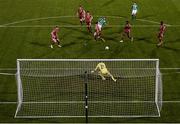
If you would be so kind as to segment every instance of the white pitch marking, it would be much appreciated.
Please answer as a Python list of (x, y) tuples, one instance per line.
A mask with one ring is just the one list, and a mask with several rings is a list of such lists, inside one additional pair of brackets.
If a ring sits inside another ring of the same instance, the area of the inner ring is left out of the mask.
[(11, 76), (15, 76), (17, 74), (11, 73), (0, 73), (0, 75)]
[(6, 26), (10, 25), (17, 24), (25, 22), (37, 21), (42, 20), (52, 19), (63, 18), (72, 18), (77, 16), (55, 16), (53, 17), (45, 17), (30, 19), (26, 19), (18, 21), (13, 21), (15, 22), (7, 23), (0, 26)]
[(0, 104), (17, 104), (17, 102), (12, 102), (14, 101), (10, 102), (0, 102)]
[(0, 71), (10, 71), (10, 70), (14, 71), (15, 70), (16, 72), (17, 68), (0, 68)]
[[(0, 71), (2, 71), (15, 70), (16, 72), (17, 68), (0, 68)], [(162, 70), (179, 70), (180, 68), (178, 67), (174, 68), (170, 67), (171, 68), (159, 68)], [(130, 68), (123, 68), (126, 69), (132, 69)], [(150, 69), (148, 68), (141, 68), (144, 69)], [(139, 68), (135, 68), (136, 69), (141, 69)], [(48, 69), (50, 68), (46, 68), (44, 69)], [(54, 69), (54, 68), (53, 67), (53, 69)], [(80, 68), (79, 67), (79, 69), (80, 69)], [(133, 69), (134, 69), (134, 68), (133, 68)]]
[[(6, 26), (0, 25), (0, 28), (53, 28), (55, 25), (14, 25), (10, 26)], [(85, 26), (77, 25), (56, 25), (57, 26), (61, 27), (62, 28), (79, 28), (84, 27), (84, 28), (88, 27), (84, 25)], [(159, 27), (159, 25), (134, 25), (131, 27), (138, 28), (143, 28), (147, 27), (148, 28), (155, 27)], [(124, 25), (108, 25), (105, 27), (114, 28), (112, 27), (119, 28), (124, 27)], [(168, 26), (171, 27), (180, 27), (180, 25), (170, 25), (172, 26)], [(91, 26), (94, 27), (96, 26)]]
[[(0, 27), (10, 27), (10, 25), (23, 23), (26, 22), (36, 21), (43, 20), (51, 19), (55, 19), (60, 18), (58, 19), (63, 18), (74, 18), (77, 16), (56, 16), (52, 17), (45, 17), (30, 19), (23, 19), (25, 20), (15, 21), (13, 22), (0, 25)], [(149, 20), (141, 19), (136, 19), (143, 22), (147, 22), (155, 24), (159, 24), (159, 22)], [(101, 17), (116, 18), (123, 18), (125, 17), (117, 16), (94, 16), (97, 17)], [(174, 25), (166, 24), (167, 26), (172, 27), (180, 27), (180, 25)], [(33, 27), (43, 27), (43, 26), (39, 25), (40, 26), (36, 25)], [(27, 25), (28, 26), (20, 26), (23, 27), (31, 27)], [(53, 26), (49, 26), (48, 27), (52, 27)], [(116, 26), (117, 28), (117, 25), (113, 25)], [(48, 26), (45, 26), (44, 27), (46, 27)], [(18, 27), (17, 25), (16, 27)]]
[[(62, 102), (22, 102), (25, 104), (65, 104), (66, 103), (71, 104), (84, 103), (84, 101), (66, 101)], [(92, 101), (90, 102), (88, 103), (131, 103), (132, 102), (125, 101)], [(141, 103), (146, 102), (144, 103), (149, 103), (153, 102), (154, 104), (154, 101), (132, 101), (133, 104), (134, 103)], [(0, 104), (16, 104), (19, 102), (12, 101), (10, 102), (0, 102)], [(180, 103), (180, 101), (162, 101), (162, 103)]]

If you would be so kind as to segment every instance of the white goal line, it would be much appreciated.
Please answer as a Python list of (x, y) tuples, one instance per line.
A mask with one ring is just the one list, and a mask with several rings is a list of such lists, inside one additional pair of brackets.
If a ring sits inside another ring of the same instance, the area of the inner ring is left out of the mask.
[[(84, 101), (63, 101), (65, 102), (62, 101), (60, 102), (22, 102), (22, 104), (83, 104), (86, 102)], [(155, 103), (155, 101), (129, 101), (131, 102), (125, 101), (88, 101), (88, 103), (96, 103), (94, 104), (103, 103)], [(0, 102), (0, 104), (18, 104), (18, 102), (10, 101), (12, 102)], [(162, 101), (162, 103), (180, 103), (180, 101)]]
[(0, 75), (11, 76), (15, 76), (17, 74), (15, 73), (0, 73)]
[[(17, 71), (17, 68), (0, 68), (0, 71)], [(180, 68), (179, 67), (175, 68), (169, 67), (171, 68), (158, 68), (161, 70), (180, 70)], [(120, 68), (123, 69), (154, 69), (152, 68)], [(42, 68), (45, 69), (52, 69), (50, 68)], [(52, 68), (55, 69), (60, 69), (58, 68)], [(37, 70), (39, 69), (35, 68), (33, 68)], [(76, 67), (75, 69), (77, 69)], [(69, 69), (69, 68), (68, 67), (68, 69)], [(74, 68), (73, 67), (73, 69), (74, 69)]]
[[(147, 115), (132, 115), (128, 116), (126, 115), (122, 116), (114, 115), (106, 115), (108, 116), (100, 115), (94, 116), (90, 115), (90, 116), (87, 117), (90, 118), (132, 118), (147, 117), (161, 117), (158, 115), (149, 115), (151, 116)], [(25, 119), (29, 118), (33, 119), (31, 118), (84, 118), (85, 116), (86, 115), (82, 116), (77, 116), (79, 115), (75, 116), (17, 116), (16, 114), (15, 118), (25, 118)]]
[(155, 62), (160, 60), (158, 59), (17, 59), (17, 62), (25, 61), (25, 62), (29, 61), (27, 62), (40, 62), (47, 61), (45, 62), (51, 61), (56, 62), (54, 61), (61, 62), (86, 62), (84, 61), (91, 62), (102, 62), (100, 61), (109, 62), (113, 62), (111, 61), (115, 62), (119, 61), (117, 62), (144, 62), (146, 61), (151, 62)]

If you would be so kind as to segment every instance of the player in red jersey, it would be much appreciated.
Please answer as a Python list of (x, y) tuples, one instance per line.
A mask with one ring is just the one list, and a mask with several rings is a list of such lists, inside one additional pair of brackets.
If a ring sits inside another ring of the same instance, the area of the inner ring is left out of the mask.
[(126, 35), (131, 41), (133, 41), (133, 37), (131, 35), (131, 25), (128, 20), (127, 22), (126, 20), (126, 24), (123, 31), (121, 35), (123, 36), (121, 36), (122, 38), (120, 42), (124, 42), (123, 41)]
[(61, 47), (59, 38), (58, 37), (59, 27), (56, 26), (51, 33), (51, 46), (49, 47), (53, 48), (53, 45), (56, 44), (59, 46), (57, 47)]
[(156, 45), (159, 47), (163, 45), (163, 41), (165, 30), (166, 32), (166, 27), (163, 21), (162, 22), (161, 20), (160, 25), (158, 36), (159, 43)]
[(95, 31), (94, 36), (95, 40), (96, 40), (101, 38), (101, 30), (98, 24), (98, 22), (96, 22), (95, 27)]
[(91, 33), (92, 33), (91, 25), (93, 18), (93, 17), (88, 10), (85, 17), (85, 19), (88, 31)]
[(81, 24), (85, 21), (85, 17), (86, 13), (82, 6), (80, 5), (78, 10), (77, 13), (78, 18), (79, 17), (81, 25), (83, 25)]

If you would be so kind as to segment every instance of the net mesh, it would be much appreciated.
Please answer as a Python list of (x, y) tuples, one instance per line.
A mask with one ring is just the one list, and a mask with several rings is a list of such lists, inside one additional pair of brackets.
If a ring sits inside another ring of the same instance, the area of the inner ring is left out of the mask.
[[(19, 103), (15, 117), (38, 117), (85, 117), (85, 102), (84, 98), (85, 94), (84, 84), (85, 78), (85, 71), (87, 71), (88, 83), (88, 103), (89, 117), (123, 117), (146, 116), (144, 117), (153, 116), (159, 116), (159, 109), (162, 105), (162, 97), (161, 85), (159, 82), (161, 82), (161, 77), (159, 74), (158, 86), (158, 94), (156, 92), (156, 69), (157, 60), (142, 60), (138, 61), (128, 60), (70, 60), (55, 60), (57, 61), (49, 60), (19, 60), (19, 69), (18, 67), (19, 73), (18, 74), (20, 78), (17, 83), (22, 85), (18, 90), (23, 95), (20, 95), (22, 102)], [(96, 66), (100, 62), (104, 62), (106, 65), (109, 71), (117, 80), (115, 83), (111, 78), (107, 76), (106, 80), (102, 80), (98, 73), (91, 73), (91, 70), (94, 70)], [(155, 96), (158, 95), (158, 104), (156, 105)]]

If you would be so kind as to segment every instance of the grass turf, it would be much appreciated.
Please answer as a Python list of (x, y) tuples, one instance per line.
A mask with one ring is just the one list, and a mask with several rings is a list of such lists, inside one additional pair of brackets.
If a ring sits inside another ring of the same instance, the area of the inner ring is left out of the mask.
[[(151, 25), (147, 28), (143, 27), (133, 27), (133, 33), (135, 38), (134, 43), (127, 42), (123, 43), (119, 43), (120, 37), (119, 33), (123, 28), (115, 27), (111, 28), (105, 27), (103, 33), (107, 43), (99, 42), (95, 42), (92, 37), (87, 32), (86, 28), (71, 28), (69, 27), (61, 28), (60, 35), (63, 47), (61, 48), (50, 49), (49, 44), (50, 38), (49, 34), (53, 27), (0, 27), (0, 68), (16, 68), (16, 58), (39, 58), (37, 59), (45, 58), (124, 58), (160, 58), (160, 67), (180, 67), (180, 61), (179, 57), (180, 53), (180, 35), (180, 27), (168, 27), (165, 37), (165, 46), (162, 48), (156, 48), (157, 39), (156, 38), (158, 27), (151, 27), (155, 23), (146, 22), (137, 20), (133, 25)], [(130, 20), (130, 7), (133, 1), (129, 0), (61, 0), (5, 0), (1, 0), (0, 5), (1, 11), (0, 25), (7, 24), (13, 22), (44, 17), (60, 17), (58, 18), (52, 18), (43, 20), (27, 21), (8, 25), (11, 26), (22, 26), (45, 25), (79, 25), (78, 19), (71, 17), (63, 18), (59, 16), (73, 16), (76, 14), (77, 7), (81, 4), (95, 16), (120, 16), (124, 18), (107, 18), (109, 25), (123, 25), (126, 20)], [(137, 18), (159, 22), (160, 20), (164, 20), (165, 23), (173, 25), (178, 25), (180, 21), (180, 0), (138, 0), (137, 2), (141, 8)], [(180, 117), (180, 103), (164, 103), (160, 118), (130, 118), (126, 119), (114, 118), (96, 118), (90, 119), (90, 122), (180, 122), (179, 115)], [(84, 119), (68, 119), (14, 119), (13, 117), (15, 112), (16, 106), (15, 104), (0, 104), (0, 122), (84, 122)], [(179, 82), (180, 78), (179, 74), (173, 74), (163, 75), (163, 100), (180, 100), (180, 94), (179, 90), (180, 86)], [(0, 101), (16, 101), (16, 84), (14, 76), (6, 76), (0, 75)], [(108, 51), (104, 49), (106, 45), (110, 46), (110, 50)], [(162, 72), (166, 72), (163, 69)]]

